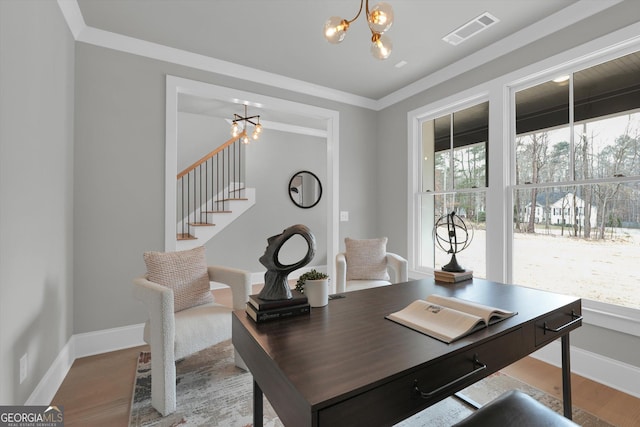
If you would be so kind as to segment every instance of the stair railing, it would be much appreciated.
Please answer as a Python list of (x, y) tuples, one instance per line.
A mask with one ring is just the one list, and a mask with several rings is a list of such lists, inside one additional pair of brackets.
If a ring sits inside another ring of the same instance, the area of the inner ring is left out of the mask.
[(185, 169), (177, 175), (177, 239), (182, 240), (195, 238), (191, 232), (193, 227), (206, 226), (214, 226), (211, 220), (212, 214), (229, 212), (229, 200), (244, 199), (244, 174), (243, 145), (240, 141), (245, 134), (243, 131), (240, 135), (233, 137)]

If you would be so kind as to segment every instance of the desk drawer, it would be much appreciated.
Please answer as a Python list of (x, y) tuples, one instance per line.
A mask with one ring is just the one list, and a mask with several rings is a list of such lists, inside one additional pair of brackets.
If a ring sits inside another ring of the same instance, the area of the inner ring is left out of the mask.
[(558, 338), (581, 325), (581, 302), (580, 300), (564, 308), (556, 311), (547, 315), (535, 322), (535, 346), (537, 347), (548, 343)]
[(363, 393), (319, 411), (318, 418), (320, 426), (368, 426), (391, 425), (431, 405), (523, 357), (524, 342), (521, 328), (479, 345), (474, 346), (450, 357), (421, 368), (410, 374), (383, 384)]

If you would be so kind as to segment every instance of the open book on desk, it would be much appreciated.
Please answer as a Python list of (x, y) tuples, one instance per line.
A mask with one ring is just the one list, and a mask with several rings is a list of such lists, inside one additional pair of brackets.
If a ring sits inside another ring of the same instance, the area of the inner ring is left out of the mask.
[(424, 300), (416, 300), (400, 311), (390, 314), (386, 318), (445, 342), (450, 343), (473, 332), (510, 317), (518, 313), (479, 304), (469, 301), (456, 298), (437, 295), (430, 295)]

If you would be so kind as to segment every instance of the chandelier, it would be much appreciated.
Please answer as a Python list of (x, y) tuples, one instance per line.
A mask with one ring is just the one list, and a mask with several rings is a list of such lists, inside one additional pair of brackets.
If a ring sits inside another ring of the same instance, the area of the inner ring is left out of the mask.
[[(246, 131), (247, 123), (251, 123), (254, 127), (252, 135), (252, 140), (258, 140), (259, 137), (262, 131), (262, 127), (260, 123), (260, 115), (248, 116), (247, 111), (247, 106), (245, 103), (244, 108), (244, 117), (234, 113), (234, 118), (231, 125), (231, 134), (234, 138), (242, 135), (241, 141), (245, 144), (249, 144), (249, 138)], [(240, 130), (240, 126), (239, 122), (242, 122), (242, 130)]]
[(392, 43), (388, 36), (383, 34), (392, 26), (394, 16), (392, 6), (385, 2), (377, 3), (370, 11), (369, 6), (369, 0), (361, 0), (360, 8), (356, 16), (352, 19), (348, 20), (335, 16), (330, 17), (326, 22), (324, 26), (324, 35), (329, 43), (336, 44), (343, 41), (350, 24), (360, 16), (364, 2), (368, 24), (372, 34), (371, 43), (371, 52), (374, 57), (381, 60), (387, 59), (391, 55)]

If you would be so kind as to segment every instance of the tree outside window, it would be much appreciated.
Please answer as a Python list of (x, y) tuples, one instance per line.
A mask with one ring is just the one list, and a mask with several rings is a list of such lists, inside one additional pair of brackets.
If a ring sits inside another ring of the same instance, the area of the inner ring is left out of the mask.
[(437, 219), (454, 211), (470, 226), (474, 228), (477, 241), (469, 246), (461, 255), (459, 259), (464, 268), (473, 269), (475, 277), (486, 277), (485, 241), (486, 205), (488, 138), (488, 101), (476, 105), (424, 120), (422, 124), (422, 188), (418, 195), (420, 203), (420, 228), (418, 264), (415, 268), (425, 270), (436, 269), (449, 262), (450, 256), (436, 247), (433, 237), (433, 227)]
[(516, 111), (514, 207), (514, 282), (609, 303), (639, 308), (635, 262), (640, 244), (640, 98), (638, 94), (640, 87), (640, 53), (635, 53), (574, 73), (564, 81), (549, 81), (515, 93)]

